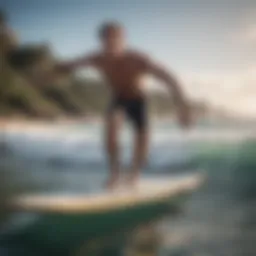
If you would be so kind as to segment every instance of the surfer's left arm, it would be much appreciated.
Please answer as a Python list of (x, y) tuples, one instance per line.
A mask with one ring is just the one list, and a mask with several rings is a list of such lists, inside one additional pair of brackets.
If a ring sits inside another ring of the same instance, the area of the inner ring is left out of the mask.
[(190, 125), (191, 121), (189, 102), (186, 98), (186, 97), (182, 89), (182, 87), (180, 83), (176, 77), (172, 72), (166, 70), (165, 68), (158, 64), (148, 59), (146, 59), (145, 66), (148, 74), (152, 75), (164, 83), (168, 88), (171, 91), (173, 100), (176, 108), (177, 108), (179, 120), (181, 124), (181, 125), (186, 127)]

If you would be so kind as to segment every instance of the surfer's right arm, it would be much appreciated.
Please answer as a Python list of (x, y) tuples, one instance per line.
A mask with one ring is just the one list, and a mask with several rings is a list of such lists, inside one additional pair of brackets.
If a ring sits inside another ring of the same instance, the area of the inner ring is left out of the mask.
[(99, 55), (97, 54), (92, 54), (90, 55), (89, 55), (82, 57), (69, 61), (60, 63), (57, 65), (57, 69), (60, 71), (66, 72), (70, 72), (74, 71), (78, 68), (93, 66), (97, 66), (99, 61)]

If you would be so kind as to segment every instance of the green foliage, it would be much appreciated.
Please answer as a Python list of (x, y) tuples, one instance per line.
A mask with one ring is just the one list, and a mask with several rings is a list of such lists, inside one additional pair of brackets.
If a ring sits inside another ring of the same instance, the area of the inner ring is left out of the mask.
[(54, 116), (60, 113), (60, 110), (55, 106), (54, 102), (49, 101), (44, 98), (35, 87), (31, 85), (20, 75), (16, 73), (10, 68), (5, 64), (1, 72), (0, 81), (0, 111), (1, 115), (15, 115), (19, 114), (24, 115), (30, 117), (44, 117), (49, 118)]

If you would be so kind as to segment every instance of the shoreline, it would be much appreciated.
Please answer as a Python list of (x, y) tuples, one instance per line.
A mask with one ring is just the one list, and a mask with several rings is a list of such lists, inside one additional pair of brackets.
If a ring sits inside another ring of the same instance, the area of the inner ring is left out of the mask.
[(58, 126), (70, 124), (74, 124), (88, 122), (93, 122), (99, 118), (84, 117), (74, 118), (65, 117), (57, 118), (52, 120), (40, 118), (23, 118), (19, 117), (5, 118), (0, 117), (0, 130), (1, 132), (6, 130), (10, 131), (20, 131), (29, 129), (38, 130), (48, 128), (52, 128)]
[[(86, 115), (88, 116), (74, 117), (76, 118), (68, 117), (61, 117), (53, 119), (35, 118), (26, 118), (18, 116), (11, 117), (5, 118), (7, 117), (0, 117), (0, 131), (11, 128), (13, 130), (21, 130), (25, 128), (41, 128), (54, 127), (62, 125), (72, 124), (87, 123), (96, 123), (101, 122), (102, 118), (102, 116), (101, 115), (95, 116), (90, 116)], [(163, 120), (174, 121), (174, 119), (171, 115), (170, 117), (163, 117), (159, 119)], [(150, 119), (153, 120), (158, 119), (157, 117), (151, 116)]]
[[(62, 116), (58, 118), (53, 119), (37, 118), (28, 118), (20, 116), (4, 117), (0, 117), (0, 132), (2, 133), (6, 131), (11, 132), (17, 132), (26, 130), (30, 130), (37, 131), (51, 129), (55, 128), (59, 128), (64, 125), (68, 125), (91, 124), (100, 124), (103, 120), (103, 115), (85, 115), (87, 116), (73, 117)], [(154, 115), (150, 117), (151, 122), (153, 123), (161, 121), (176, 122), (176, 118), (173, 116), (168, 116), (158, 117)], [(256, 120), (249, 120), (247, 121), (241, 120), (237, 123), (243, 123), (251, 125), (256, 124)], [(214, 121), (218, 123), (218, 121), (224, 121), (222, 120), (214, 120), (208, 119), (208, 121)]]

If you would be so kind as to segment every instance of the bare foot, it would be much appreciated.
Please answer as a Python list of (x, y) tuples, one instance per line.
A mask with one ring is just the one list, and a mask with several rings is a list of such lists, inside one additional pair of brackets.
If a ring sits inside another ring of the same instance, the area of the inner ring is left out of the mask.
[(139, 180), (139, 174), (136, 172), (132, 171), (128, 177), (127, 180), (127, 185), (132, 188), (136, 188)]
[(107, 181), (106, 186), (107, 190), (112, 191), (117, 188), (119, 178), (118, 180), (118, 177), (109, 177), (111, 178)]

